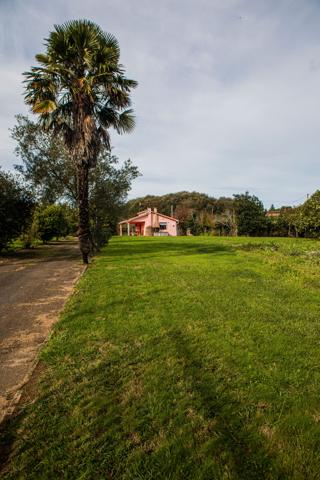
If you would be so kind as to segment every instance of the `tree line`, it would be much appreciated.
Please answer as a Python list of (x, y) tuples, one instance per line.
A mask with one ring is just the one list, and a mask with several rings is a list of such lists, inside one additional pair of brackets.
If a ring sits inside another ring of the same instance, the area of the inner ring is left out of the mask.
[(263, 204), (259, 198), (246, 192), (242, 194), (235, 194), (231, 197), (225, 197), (215, 198), (203, 193), (182, 191), (159, 196), (148, 195), (144, 197), (136, 198), (127, 202), (123, 218), (134, 216), (139, 210), (143, 210), (149, 207), (156, 207), (158, 211), (168, 215), (172, 215), (179, 220), (179, 226), (180, 234), (188, 234), (197, 235), (206, 234), (235, 236), (239, 235), (258, 236), (285, 236), (320, 237), (320, 191), (316, 191), (306, 202), (298, 207), (283, 207), (277, 210), (274, 216), (268, 216)]

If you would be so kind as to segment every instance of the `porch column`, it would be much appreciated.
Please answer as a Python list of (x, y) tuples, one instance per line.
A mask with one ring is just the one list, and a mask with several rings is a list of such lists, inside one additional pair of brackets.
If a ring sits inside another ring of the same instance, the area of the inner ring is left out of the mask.
[(130, 225), (131, 224), (127, 223), (127, 233), (129, 237), (130, 235)]
[(120, 236), (122, 236), (122, 224), (119, 225), (120, 231)]

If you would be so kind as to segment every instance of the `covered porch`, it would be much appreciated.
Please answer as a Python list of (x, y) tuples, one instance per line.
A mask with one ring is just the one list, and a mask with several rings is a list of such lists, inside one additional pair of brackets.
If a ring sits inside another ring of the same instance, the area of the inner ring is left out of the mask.
[(129, 236), (144, 236), (145, 234), (145, 221), (136, 221), (130, 220), (132, 221), (124, 221), (119, 223), (119, 233), (121, 237), (124, 233), (125, 234)]

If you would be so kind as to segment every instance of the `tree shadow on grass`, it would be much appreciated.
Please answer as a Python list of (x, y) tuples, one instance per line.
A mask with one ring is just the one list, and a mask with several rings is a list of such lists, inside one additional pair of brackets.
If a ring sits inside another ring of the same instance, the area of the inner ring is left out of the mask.
[(11, 453), (14, 442), (17, 437), (17, 432), (19, 425), (23, 419), (23, 414), (20, 413), (19, 415), (14, 415), (2, 421), (0, 428), (0, 476), (4, 475), (8, 471), (9, 467), (8, 463), (9, 457)]
[(226, 392), (227, 386), (223, 384), (223, 380), (217, 373), (214, 365), (206, 363), (199, 355), (194, 353), (186, 336), (182, 331), (174, 329), (169, 333), (179, 358), (183, 360), (184, 368), (184, 375), (188, 380), (197, 401), (204, 415), (205, 419), (214, 421), (214, 430), (217, 435), (218, 440), (214, 441), (206, 454), (219, 457), (227, 461), (229, 470), (232, 474), (232, 478), (236, 478), (240, 480), (273, 479), (288, 479), (291, 475), (284, 471), (276, 457), (266, 450), (260, 434), (246, 423), (245, 405), (240, 405), (238, 401), (230, 397)]
[(220, 254), (235, 255), (235, 252), (231, 245), (230, 246), (217, 243), (210, 243), (206, 240), (193, 239), (189, 242), (185, 239), (182, 241), (176, 241), (176, 238), (172, 238), (168, 239), (164, 238), (160, 240), (151, 238), (142, 240), (138, 239), (122, 240), (121, 242), (112, 244), (110, 248), (108, 247), (104, 249), (103, 254), (108, 262), (117, 262), (122, 261), (125, 256), (127, 260), (139, 257), (146, 257), (151, 258), (163, 256), (165, 257), (172, 256), (206, 255), (218, 255)]
[[(195, 479), (210, 480), (224, 478), (244, 480), (276, 480), (293, 478), (280, 467), (276, 458), (267, 451), (259, 434), (245, 423), (242, 406), (226, 392), (226, 388), (213, 365), (192, 348), (190, 340), (180, 329), (171, 328), (166, 335), (153, 337), (151, 341), (160, 346), (157, 362), (165, 359), (167, 346), (182, 366), (185, 383), (191, 391), (190, 401), (205, 421), (212, 421), (214, 431), (209, 431), (207, 437), (194, 445), (188, 446), (188, 438), (184, 441), (184, 431), (190, 421), (186, 414), (180, 418), (181, 424), (170, 430), (171, 415), (176, 413), (170, 408), (176, 393), (169, 391), (165, 398), (162, 393), (170, 384), (159, 377), (153, 385), (160, 390), (143, 392), (144, 374), (140, 368), (153, 361), (156, 353), (149, 343), (147, 357), (132, 343), (125, 349), (101, 357), (101, 362), (80, 361), (54, 392), (49, 390), (39, 403), (38, 412), (22, 429), (22, 438), (27, 437), (24, 446), (20, 438), (22, 417), (15, 419), (3, 440), (12, 444), (16, 439), (20, 443), (18, 453), (24, 455), (24, 473), (37, 472), (39, 478), (62, 478), (62, 474), (69, 478), (91, 478), (138, 479), (145, 480), (153, 478), (177, 480)], [(151, 396), (156, 400), (166, 398), (169, 404), (165, 406), (166, 416), (158, 418), (149, 402)], [(132, 426), (132, 430), (141, 431), (142, 442), (129, 435)], [(160, 436), (159, 421), (162, 426), (164, 445), (157, 445), (156, 441)], [(123, 403), (123, 396), (131, 393), (131, 403)], [(42, 432), (39, 423), (47, 422), (47, 432)], [(139, 375), (141, 375), (142, 388), (141, 397), (139, 390)], [(228, 473), (227, 478), (218, 473), (224, 471), (224, 467)], [(10, 453), (7, 448), (3, 460)], [(80, 450), (74, 448), (78, 441)], [(91, 353), (97, 351), (97, 344)], [(149, 441), (143, 442), (144, 435)], [(144, 448), (148, 442), (150, 449)], [(202, 466), (206, 462), (207, 470)]]

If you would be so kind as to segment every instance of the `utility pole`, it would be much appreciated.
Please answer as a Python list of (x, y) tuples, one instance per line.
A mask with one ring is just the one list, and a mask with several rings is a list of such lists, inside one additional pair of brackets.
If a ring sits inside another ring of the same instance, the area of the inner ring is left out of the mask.
[(172, 203), (171, 205), (171, 217), (173, 217), (174, 209), (174, 207)]

